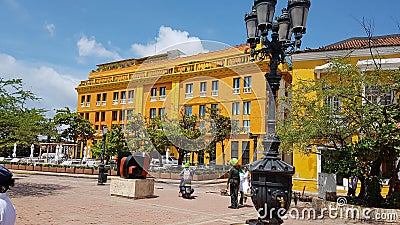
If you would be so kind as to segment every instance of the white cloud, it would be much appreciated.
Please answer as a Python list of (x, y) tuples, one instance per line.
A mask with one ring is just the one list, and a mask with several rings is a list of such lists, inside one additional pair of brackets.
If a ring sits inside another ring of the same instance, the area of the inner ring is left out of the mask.
[(114, 60), (118, 60), (121, 59), (120, 55), (116, 52), (115, 51), (107, 50), (101, 43), (97, 43), (95, 37), (91, 37), (89, 38), (84, 35), (78, 40), (77, 45), (79, 52), (79, 62), (83, 62), (84, 58), (87, 57), (105, 58)]
[(139, 44), (134, 44), (131, 46), (131, 50), (140, 57), (146, 56), (163, 53), (170, 50), (178, 49), (187, 55), (192, 55), (204, 52), (207, 52), (203, 47), (201, 40), (197, 37), (189, 37), (189, 33), (185, 31), (174, 30), (170, 27), (161, 26), (159, 30), (158, 36), (156, 39), (155, 43), (149, 43), (145, 45)]
[(49, 32), (52, 37), (54, 36), (55, 32), (55, 25), (53, 24), (46, 24), (45, 27), (45, 29)]
[(28, 104), (28, 106), (38, 108), (44, 108), (54, 113), (53, 109), (57, 109), (66, 107), (70, 107), (72, 110), (76, 109), (77, 99), (77, 94), (74, 88), (78, 85), (79, 81), (66, 74), (61, 74), (51, 67), (45, 66), (37, 66), (31, 65), (23, 61), (18, 60), (11, 56), (4, 54), (0, 54), (0, 58), (1, 72), (0, 77), (4, 79), (22, 78), (24, 85), (24, 89), (32, 91), (37, 97), (42, 99), (38, 102), (33, 102)]

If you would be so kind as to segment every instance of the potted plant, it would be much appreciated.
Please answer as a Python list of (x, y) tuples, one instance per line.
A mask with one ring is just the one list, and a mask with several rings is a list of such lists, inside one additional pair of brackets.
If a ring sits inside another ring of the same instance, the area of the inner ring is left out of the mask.
[(75, 166), (67, 166), (65, 169), (66, 173), (75, 173)]
[(66, 165), (58, 165), (56, 168), (57, 173), (65, 173), (66, 171)]
[(27, 163), (26, 168), (26, 170), (31, 171), (35, 170), (34, 169), (34, 164), (32, 163)]
[(75, 173), (78, 174), (83, 174), (84, 172), (84, 167), (86, 166), (76, 166), (75, 169)]
[(50, 164), (46, 163), (44, 164), (42, 164), (42, 171), (45, 172), (50, 172)]
[(42, 171), (42, 164), (34, 164), (34, 169), (32, 170), (37, 171)]
[(17, 162), (11, 162), (11, 169), (13, 169), (18, 170), (19, 168), (19, 166)]
[(84, 169), (84, 174), (87, 174), (92, 175), (93, 173), (93, 168), (88, 166), (85, 166)]
[(50, 164), (49, 165), (49, 172), (55, 172), (56, 174), (58, 166), (59, 165)]
[(26, 167), (27, 163), (25, 162), (19, 162), (18, 165), (18, 169), (21, 170), (26, 170)]

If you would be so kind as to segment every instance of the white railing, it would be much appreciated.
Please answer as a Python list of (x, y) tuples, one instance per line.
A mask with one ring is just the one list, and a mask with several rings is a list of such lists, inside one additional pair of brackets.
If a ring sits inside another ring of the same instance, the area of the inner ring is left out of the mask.
[(185, 99), (189, 99), (193, 98), (193, 93), (185, 93)]
[(117, 105), (118, 104), (118, 100), (113, 100), (113, 105)]
[(157, 101), (157, 96), (151, 96), (150, 98), (150, 102), (154, 102)]
[(234, 88), (233, 90), (233, 94), (240, 94), (240, 88)]
[(126, 99), (121, 99), (120, 104), (126, 104)]
[(244, 93), (251, 93), (251, 87), (244, 87), (243, 92)]
[(101, 104), (101, 102), (100, 101), (96, 101), (96, 106), (100, 106)]
[(206, 97), (206, 92), (200, 92), (200, 97)]
[(213, 90), (211, 94), (213, 95), (211, 96), (218, 96), (218, 90)]
[(106, 106), (106, 101), (102, 101), (102, 106)]
[(159, 95), (159, 101), (165, 101), (166, 97), (165, 95), (161, 95), (160, 97)]

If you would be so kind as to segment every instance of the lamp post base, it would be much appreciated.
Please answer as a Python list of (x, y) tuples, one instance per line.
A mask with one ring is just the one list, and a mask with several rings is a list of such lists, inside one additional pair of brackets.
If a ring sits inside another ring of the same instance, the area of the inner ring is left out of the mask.
[(99, 168), (98, 181), (97, 185), (105, 185), (103, 184), (107, 182), (107, 173), (106, 175), (107, 170), (105, 168), (104, 164), (100, 163), (102, 164), (99, 164)]

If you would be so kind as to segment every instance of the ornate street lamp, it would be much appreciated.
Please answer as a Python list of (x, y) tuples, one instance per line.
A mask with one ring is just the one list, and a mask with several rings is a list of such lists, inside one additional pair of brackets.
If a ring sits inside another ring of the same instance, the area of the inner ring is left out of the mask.
[(106, 141), (106, 137), (108, 130), (107, 126), (105, 125), (102, 130), (102, 149), (100, 157), (100, 163), (98, 169), (99, 167), (98, 181), (97, 185), (105, 185), (103, 184), (107, 181), (107, 177), (106, 172), (107, 172), (105, 168), (104, 161), (105, 147)]
[[(310, 5), (310, 0), (289, 0), (287, 9), (282, 9), (282, 15), (273, 20), (277, 0), (255, 0), (251, 13), (245, 15), (245, 19), (247, 32), (247, 42), (250, 46), (250, 52), (245, 52), (250, 54), (252, 60), (262, 61), (269, 58), (269, 63), (270, 71), (265, 76), (267, 82), (266, 87), (269, 96), (268, 119), (266, 123), (266, 129), (267, 133), (264, 137), (262, 142), (264, 147), (264, 157), (250, 164), (249, 169), (252, 175), (252, 201), (259, 214), (259, 218), (255, 221), (249, 221), (250, 224), (263, 224), (268, 221), (271, 224), (280, 224), (284, 222), (280, 219), (289, 208), (291, 200), (292, 186), (292, 176), (296, 169), (291, 165), (283, 161), (278, 157), (280, 141), (275, 132), (276, 124), (276, 99), (282, 75), (277, 72), (278, 65), (285, 62), (285, 57), (295, 52), (301, 46), (301, 39), (306, 30), (306, 22)], [(268, 38), (269, 31), (272, 31), (270, 41)], [(260, 43), (261, 47), (257, 48)]]

